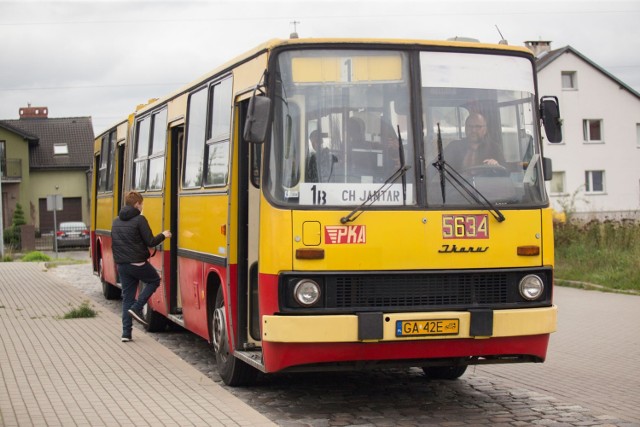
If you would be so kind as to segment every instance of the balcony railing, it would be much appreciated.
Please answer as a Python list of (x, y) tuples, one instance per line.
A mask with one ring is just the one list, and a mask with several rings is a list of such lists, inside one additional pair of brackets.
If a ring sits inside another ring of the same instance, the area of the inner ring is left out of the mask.
[(2, 181), (12, 181), (21, 180), (22, 176), (22, 159), (13, 159), (9, 158), (2, 161)]

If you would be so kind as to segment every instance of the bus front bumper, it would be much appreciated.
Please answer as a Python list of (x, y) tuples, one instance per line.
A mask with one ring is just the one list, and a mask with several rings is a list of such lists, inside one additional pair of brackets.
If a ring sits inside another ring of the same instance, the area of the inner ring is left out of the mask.
[[(422, 312), (404, 313), (370, 313), (366, 316), (350, 315), (335, 315), (289, 316), (275, 315), (263, 316), (262, 344), (265, 372), (275, 372), (285, 370), (312, 370), (320, 366), (324, 370), (332, 367), (347, 366), (355, 367), (393, 365), (426, 366), (432, 363), (487, 363), (541, 362), (545, 360), (550, 334), (556, 330), (557, 320), (557, 306), (543, 308), (499, 310), (482, 312), (480, 316), (467, 312), (454, 311), (427, 313)], [(425, 325), (450, 324), (456, 320), (457, 332), (434, 335), (402, 336), (401, 328), (407, 325)], [(474, 316), (482, 321), (479, 329), (476, 320), (471, 320)], [(479, 331), (486, 335), (474, 335)]]
[[(479, 339), (524, 336), (547, 334), (555, 332), (557, 324), (557, 306), (552, 307), (485, 311), (484, 321), (489, 314), (488, 325), (478, 328), (472, 328), (472, 312), (465, 311), (390, 313), (374, 313), (369, 316), (349, 315), (309, 315), (301, 316), (265, 315), (262, 319), (262, 340), (266, 342), (291, 343), (305, 343), (390, 342), (414, 340), (463, 339)], [(425, 330), (423, 334), (405, 335), (399, 331), (399, 327), (407, 327), (405, 322), (413, 321), (418, 325), (435, 325), (443, 321), (458, 320), (457, 331), (439, 331), (432, 326), (432, 334)]]

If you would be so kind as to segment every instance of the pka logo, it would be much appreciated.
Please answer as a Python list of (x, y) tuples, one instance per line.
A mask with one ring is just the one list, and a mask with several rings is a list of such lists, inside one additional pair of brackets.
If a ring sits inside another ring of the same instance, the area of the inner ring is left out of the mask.
[(342, 225), (338, 226), (325, 226), (325, 244), (362, 244), (366, 243), (366, 227), (363, 225)]

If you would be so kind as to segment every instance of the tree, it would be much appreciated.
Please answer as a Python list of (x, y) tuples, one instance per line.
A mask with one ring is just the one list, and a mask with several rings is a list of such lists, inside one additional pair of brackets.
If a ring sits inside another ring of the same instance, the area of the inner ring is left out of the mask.
[(12, 226), (16, 228), (26, 224), (26, 222), (23, 209), (20, 203), (17, 203), (16, 206), (13, 217)]
[(4, 243), (9, 245), (14, 248), (19, 248), (21, 244), (21, 231), (20, 227), (26, 224), (26, 222), (23, 209), (20, 203), (16, 203), (16, 208), (14, 212), (11, 226), (4, 230)]

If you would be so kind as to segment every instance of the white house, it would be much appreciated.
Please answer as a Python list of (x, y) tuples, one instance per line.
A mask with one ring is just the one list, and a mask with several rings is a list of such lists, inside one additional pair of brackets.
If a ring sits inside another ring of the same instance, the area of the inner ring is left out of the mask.
[(544, 156), (553, 159), (553, 179), (547, 186), (555, 210), (562, 211), (564, 206), (571, 206), (576, 215), (583, 218), (640, 218), (640, 94), (612, 75), (570, 46), (551, 51), (549, 41), (524, 42), (536, 54), (539, 94), (558, 96), (563, 126), (563, 142), (559, 144), (544, 143)]

